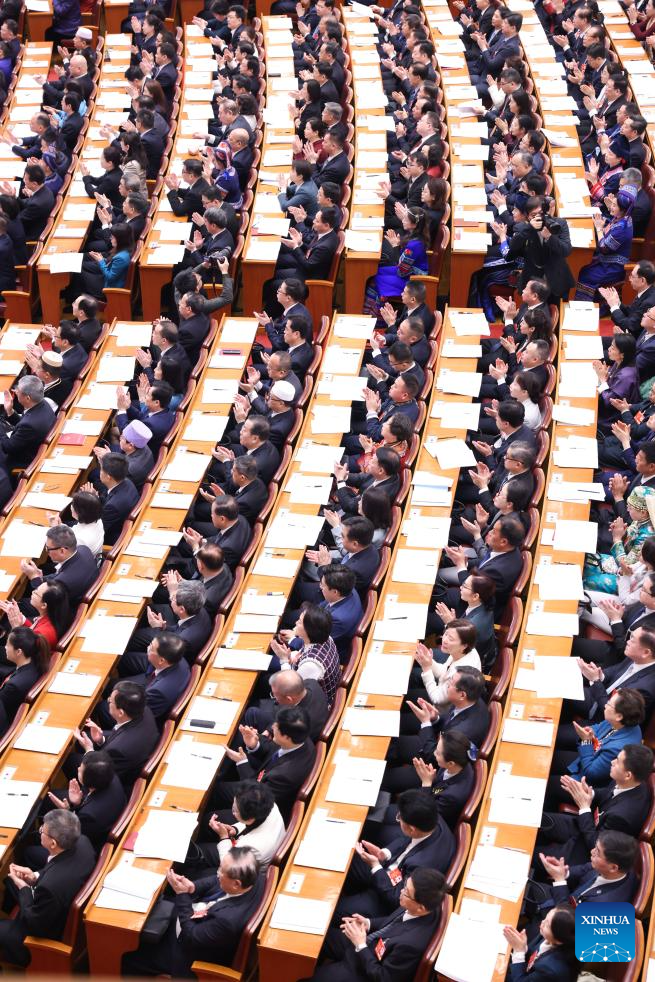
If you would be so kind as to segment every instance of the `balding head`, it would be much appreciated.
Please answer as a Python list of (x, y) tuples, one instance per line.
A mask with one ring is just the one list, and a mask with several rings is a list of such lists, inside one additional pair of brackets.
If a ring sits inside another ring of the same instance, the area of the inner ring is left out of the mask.
[(228, 136), (228, 141), (234, 153), (235, 153), (247, 146), (249, 141), (249, 134), (244, 128), (237, 128), (232, 130)]
[(278, 705), (296, 705), (304, 698), (306, 691), (303, 679), (297, 671), (291, 670), (284, 672), (280, 671), (271, 676), (270, 683), (271, 692)]

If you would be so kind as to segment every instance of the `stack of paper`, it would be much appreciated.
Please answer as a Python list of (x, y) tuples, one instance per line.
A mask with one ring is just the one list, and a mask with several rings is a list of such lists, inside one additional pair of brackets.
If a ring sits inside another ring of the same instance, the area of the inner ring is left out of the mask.
[(167, 766), (162, 778), (162, 784), (169, 786), (188, 788), (196, 790), (204, 790), (209, 787), (225, 754), (225, 746), (206, 743), (181, 736), (170, 748), (166, 757)]
[(379, 710), (371, 708), (348, 707), (344, 715), (342, 726), (344, 730), (348, 730), (352, 735), (396, 737), (399, 735), (400, 723), (400, 712), (396, 710)]
[(530, 612), (526, 627), (527, 634), (550, 637), (575, 637), (579, 631), (579, 619), (577, 614), (560, 613), (539, 611), (541, 612)]
[(402, 654), (368, 654), (366, 663), (358, 684), (358, 691), (364, 693), (397, 696), (404, 696), (407, 691), (408, 681), (413, 662), (413, 656)]
[(285, 608), (287, 600), (286, 595), (282, 592), (275, 594), (267, 594), (259, 593), (254, 589), (249, 589), (241, 596), (240, 613), (255, 614), (265, 616), (278, 616), (282, 614)]
[(457, 438), (449, 438), (447, 439), (438, 439), (435, 444), (435, 452), (432, 456), (436, 456), (440, 467), (444, 470), (448, 470), (466, 467), (475, 467), (477, 462), (472, 450), (463, 439)]
[(565, 305), (564, 312), (563, 327), (564, 331), (595, 332), (598, 330), (599, 318), (599, 307), (591, 303), (572, 301)]
[(290, 477), (285, 486), (284, 490), (289, 493), (291, 504), (327, 504), (329, 501), (333, 480), (331, 476), (325, 477), (314, 475), (307, 475), (296, 473)]
[(604, 501), (606, 492), (604, 487), (601, 483), (589, 482), (566, 482), (553, 479), (548, 487), (547, 496), (549, 500), (560, 501), (584, 502), (593, 501)]
[(299, 560), (293, 559), (288, 559), (283, 556), (278, 556), (265, 548), (258, 558), (253, 571), (255, 575), (286, 579), (291, 579), (295, 577), (299, 566)]
[(116, 385), (95, 383), (91, 382), (86, 391), (77, 403), (78, 408), (99, 409), (116, 409), (117, 397)]
[(392, 581), (405, 583), (420, 584), (431, 586), (435, 583), (438, 571), (440, 554), (421, 549), (401, 549), (397, 550), (392, 573)]
[(577, 360), (586, 361), (590, 359), (602, 359), (604, 355), (602, 340), (599, 335), (587, 334), (564, 334), (565, 356), (568, 361), (573, 360)]
[(131, 861), (131, 857), (127, 857), (105, 876), (103, 887), (95, 901), (96, 906), (103, 908), (134, 911), (140, 913), (146, 913), (149, 909), (153, 898), (164, 882), (165, 878), (164, 874), (151, 871), (134, 866)]
[(560, 381), (558, 389), (558, 398), (565, 397), (591, 398), (597, 395), (598, 378), (591, 362), (570, 362), (562, 361), (560, 365)]
[[(207, 468), (212, 461), (211, 455), (193, 452), (182, 452), (179, 447), (177, 452), (162, 474), (164, 480), (176, 481), (199, 482), (204, 475)], [(214, 417), (210, 418), (215, 425)]]
[(550, 722), (514, 719), (506, 718), (504, 724), (502, 738), (502, 742), (549, 747), (553, 746), (554, 732), (554, 724)]
[(221, 647), (217, 652), (214, 659), (214, 667), (236, 670), (261, 671), (267, 670), (271, 661), (271, 655), (254, 649), (245, 649)]
[(2, 536), (2, 547), (0, 551), (0, 555), (7, 557), (34, 558), (41, 557), (45, 544), (46, 535), (49, 530), (49, 526), (35, 525), (24, 522), (20, 519), (13, 519)]
[(46, 458), (40, 468), (40, 472), (47, 473), (72, 474), (76, 474), (81, 470), (86, 469), (91, 463), (93, 458), (89, 456), (62, 453), (56, 450), (54, 456)]
[(447, 545), (451, 522), (451, 517), (441, 517), (415, 515), (405, 520), (402, 526), (401, 533), (408, 538), (406, 544), (408, 548), (428, 548), (434, 552)]
[(384, 618), (375, 622), (374, 631), (374, 639), (382, 641), (395, 641), (411, 643), (425, 636), (425, 631), (427, 612), (426, 605), (419, 603), (399, 603), (388, 599), (385, 605)]
[(461, 395), (467, 395), (474, 398), (479, 396), (482, 379), (482, 374), (474, 372), (457, 372), (444, 368), (440, 372), (437, 381), (437, 389), (446, 393)]
[(27, 723), (23, 729), (19, 737), (14, 743), (14, 749), (31, 751), (56, 755), (61, 753), (71, 737), (71, 730), (67, 728), (42, 725), (35, 723)]
[(528, 877), (531, 854), (513, 849), (478, 845), (465, 882), (467, 888), (516, 903), (522, 894)]
[(540, 599), (545, 601), (550, 600), (559, 600), (584, 599), (584, 592), (580, 567), (574, 564), (562, 564), (540, 563), (536, 570), (535, 581), (539, 588)]
[(0, 813), (2, 817), (2, 825), (7, 828), (21, 829), (25, 823), (34, 805), (41, 795), (43, 789), (41, 781), (28, 781), (8, 779), (0, 782)]
[(316, 809), (304, 831), (299, 848), (294, 859), (294, 865), (345, 872), (348, 867), (352, 853), (360, 832), (360, 822), (330, 818), (327, 809)]
[(551, 698), (583, 700), (583, 678), (577, 660), (569, 656), (559, 656), (551, 655), (543, 656), (535, 655), (534, 662), (534, 672), (536, 676), (536, 691), (539, 698)]
[(173, 862), (183, 862), (186, 857), (191, 836), (197, 825), (199, 813), (174, 812), (155, 809), (150, 811), (145, 822), (138, 832), (134, 846), (134, 855), (151, 858), (169, 860)]
[(557, 439), (557, 445), (553, 455), (555, 465), (563, 468), (590, 469), (598, 469), (598, 448), (595, 438), (585, 438), (577, 436), (570, 436)]
[(180, 493), (168, 491), (160, 491), (155, 493), (151, 501), (151, 507), (167, 509), (178, 509), (185, 512), (190, 508), (193, 500), (193, 494)]
[(356, 757), (344, 752), (335, 762), (336, 766), (326, 793), (326, 801), (367, 806), (372, 806), (376, 803), (384, 774), (385, 766), (384, 760)]
[(329, 901), (317, 900), (310, 900), (296, 896), (284, 894), (278, 894), (270, 922), (270, 927), (275, 929), (312, 934), (322, 936), (327, 930), (332, 912), (332, 905)]
[(595, 411), (591, 409), (567, 406), (559, 404), (554, 406), (552, 415), (554, 420), (569, 425), (575, 425), (590, 426), (595, 424)]
[(557, 519), (553, 543), (554, 550), (581, 553), (595, 553), (597, 548), (598, 526), (596, 522), (591, 522)]
[(58, 672), (48, 688), (49, 692), (87, 697), (91, 696), (95, 692), (96, 688), (103, 679), (98, 675), (62, 671)]
[(129, 578), (123, 576), (120, 580), (107, 583), (103, 589), (100, 599), (121, 601), (133, 603), (140, 603), (144, 597), (152, 597), (158, 585), (156, 580)]
[(182, 728), (183, 730), (227, 735), (232, 725), (236, 714), (240, 707), (240, 703), (226, 698), (196, 696), (187, 711)]
[(296, 450), (295, 461), (300, 462), (300, 470), (306, 473), (315, 473), (332, 474), (335, 463), (342, 459), (344, 452), (344, 448), (339, 446), (333, 446), (319, 443), (315, 443), (310, 440), (304, 440), (301, 446)]
[(137, 617), (121, 617), (97, 613), (91, 618), (85, 621), (79, 633), (85, 639), (82, 647), (82, 651), (121, 655), (126, 649), (130, 638), (138, 622)]
[(545, 778), (522, 777), (517, 775), (496, 773), (492, 782), (491, 795), (491, 806), (488, 818), (489, 822), (536, 828), (540, 828), (547, 782)]
[[(311, 424), (311, 432), (314, 434), (335, 434), (346, 433), (350, 431), (351, 410), (351, 406), (337, 406), (332, 404), (330, 405), (314, 405), (313, 410)], [(362, 381), (362, 389), (364, 384)]]
[(481, 407), (479, 403), (447, 402), (437, 400), (433, 404), (431, 412), (431, 418), (441, 418), (443, 429), (464, 429), (478, 431)]
[(281, 509), (277, 514), (270, 527), (266, 537), (266, 547), (295, 548), (303, 548), (316, 542), (323, 526), (324, 520), (322, 516), (316, 516), (300, 514)]

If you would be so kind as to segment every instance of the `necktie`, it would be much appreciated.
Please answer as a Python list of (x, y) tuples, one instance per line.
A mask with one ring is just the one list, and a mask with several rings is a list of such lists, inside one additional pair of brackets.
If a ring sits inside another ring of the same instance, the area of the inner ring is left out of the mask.
[(374, 942), (386, 934), (390, 926), (402, 918), (404, 914), (404, 908), (398, 908), (389, 918), (381, 928), (374, 932), (367, 934), (367, 944)]
[(217, 887), (214, 891), (209, 894), (209, 896), (205, 897), (203, 901), (205, 903), (214, 902), (222, 897), (226, 896), (225, 891)]
[(631, 663), (629, 667), (625, 671), (622, 675), (617, 678), (607, 689), (608, 694), (612, 692), (620, 685), (626, 681), (634, 672), (636, 668), (635, 664)]

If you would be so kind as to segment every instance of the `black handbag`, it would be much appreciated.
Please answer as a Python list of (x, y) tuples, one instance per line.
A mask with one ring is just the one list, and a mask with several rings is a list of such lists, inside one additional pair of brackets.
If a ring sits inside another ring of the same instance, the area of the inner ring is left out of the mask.
[(161, 898), (156, 901), (141, 931), (141, 940), (146, 943), (151, 944), (155, 944), (161, 941), (165, 934), (170, 924), (175, 912), (175, 905), (173, 901)]

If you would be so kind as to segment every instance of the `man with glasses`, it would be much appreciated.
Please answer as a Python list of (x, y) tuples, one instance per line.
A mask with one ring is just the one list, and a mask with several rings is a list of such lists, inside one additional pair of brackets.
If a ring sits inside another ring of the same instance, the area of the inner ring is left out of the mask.
[(313, 982), (350, 982), (381, 977), (400, 979), (414, 978), (424, 952), (439, 925), (441, 905), (445, 890), (444, 876), (434, 869), (421, 867), (414, 870), (401, 889), (397, 908), (390, 914), (377, 918), (368, 918), (358, 913), (344, 917), (340, 928), (333, 928), (328, 932), (322, 951), (322, 958), (330, 959), (330, 963), (321, 965), (312, 977)]
[[(98, 572), (95, 558), (89, 548), (83, 545), (78, 546), (74, 531), (69, 527), (62, 524), (49, 529), (46, 536), (45, 546), (50, 562), (54, 565), (55, 571), (44, 576), (33, 560), (22, 559), (20, 564), (21, 572), (28, 577), (30, 592), (45, 582), (58, 582), (67, 589), (72, 607), (77, 605), (95, 580)], [(21, 610), (29, 616), (37, 616), (37, 612), (30, 614), (24, 607), (25, 603), (31, 613), (33, 610), (28, 601), (21, 601)]]
[(0, 951), (3, 960), (24, 967), (30, 963), (30, 952), (23, 942), (27, 935), (43, 938), (58, 939), (62, 937), (71, 903), (95, 866), (96, 859), (94, 850), (88, 839), (80, 834), (80, 821), (76, 815), (64, 810), (56, 809), (46, 814), (39, 832), (41, 844), (47, 852), (48, 858), (43, 868), (37, 872), (14, 863), (9, 866), (9, 889), (16, 894), (19, 910), (16, 918), (0, 921)]

